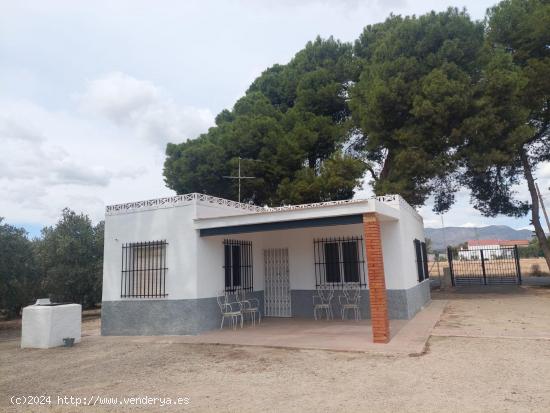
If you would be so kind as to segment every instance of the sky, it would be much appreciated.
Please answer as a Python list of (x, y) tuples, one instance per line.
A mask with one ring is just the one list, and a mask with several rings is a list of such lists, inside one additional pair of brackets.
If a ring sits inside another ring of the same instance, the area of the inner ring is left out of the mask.
[[(391, 13), (406, 15), (445, 10), (450, 5), (466, 8), (473, 18), (481, 19), (494, 1), (476, 0), (437, 1), (389, 0), (280, 0), (186, 1), (96, 0), (92, 2), (0, 0), (0, 215), (8, 223), (25, 227), (32, 236), (38, 235), (41, 227), (57, 222), (64, 206), (88, 214), (95, 223), (103, 218), (105, 205), (167, 196), (175, 193), (164, 185), (162, 171), (165, 143), (193, 139), (213, 125), (215, 115), (225, 108), (230, 108), (262, 71), (275, 63), (286, 64), (310, 39), (332, 36), (343, 41), (354, 41), (366, 25), (382, 21)], [(516, 228), (528, 228), (530, 220), (501, 217), (490, 219), (483, 217), (469, 205), (469, 195), (462, 191), (454, 208), (442, 217), (446, 226), (475, 226), (503, 224)], [(544, 196), (550, 197), (550, 165), (539, 165), (537, 176)], [(426, 227), (441, 227), (441, 217), (433, 213), (429, 203), (420, 209)], [(366, 181), (355, 197), (360, 198), (372, 196)], [(520, 197), (527, 199), (527, 191), (524, 184), (517, 189)]]

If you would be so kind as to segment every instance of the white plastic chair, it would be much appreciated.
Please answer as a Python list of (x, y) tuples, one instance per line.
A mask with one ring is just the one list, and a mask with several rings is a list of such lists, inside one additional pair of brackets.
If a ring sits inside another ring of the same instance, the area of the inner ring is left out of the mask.
[(252, 298), (246, 298), (246, 294), (245, 290), (235, 291), (235, 297), (237, 302), (241, 303), (241, 309), (243, 316), (249, 314), (253, 325), (255, 327), (256, 319), (256, 314), (258, 317), (258, 323), (261, 323), (261, 314), (259, 304), (259, 300), (255, 298), (251, 297)]
[(217, 300), (222, 316), (221, 324), (220, 329), (223, 329), (223, 325), (226, 318), (229, 318), (231, 323), (232, 328), (235, 329), (240, 317), (240, 321), (241, 329), (243, 326), (243, 318), (242, 307), (240, 303), (236, 302), (229, 302), (227, 299), (227, 295), (223, 294), (217, 296)]
[(334, 289), (322, 288), (324, 289), (319, 289), (313, 297), (313, 303), (314, 317), (316, 321), (318, 318), (318, 314), (317, 316), (319, 310), (324, 311), (328, 320), (333, 319), (333, 315), (331, 303), (332, 299), (334, 295)]
[(353, 310), (354, 316), (356, 321), (361, 319), (360, 304), (360, 289), (358, 285), (348, 285), (343, 289), (343, 294), (338, 297), (340, 305), (341, 311), (342, 320), (344, 321), (347, 310)]

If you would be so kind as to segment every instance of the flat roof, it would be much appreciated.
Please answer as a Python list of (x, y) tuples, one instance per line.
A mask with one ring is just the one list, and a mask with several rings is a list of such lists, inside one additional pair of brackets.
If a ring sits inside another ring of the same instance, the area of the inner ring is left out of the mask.
[[(257, 232), (297, 228), (357, 224), (362, 222), (362, 215), (366, 213), (375, 213), (381, 221), (397, 221), (402, 213), (408, 213), (421, 222), (423, 217), (399, 195), (389, 195), (374, 197), (367, 199), (356, 199), (342, 200), (276, 207), (261, 207), (256, 205), (238, 202), (208, 195), (196, 193), (191, 193), (141, 201), (106, 206), (106, 215), (116, 215), (160, 209), (194, 205), (215, 206), (219, 208), (222, 214), (215, 217), (194, 218), (194, 227), (203, 236)], [(223, 215), (223, 209), (234, 212)]]
[(201, 218), (194, 219), (194, 228), (200, 231), (201, 236), (209, 236), (235, 234), (312, 227), (357, 224), (362, 223), (362, 214), (367, 213), (376, 213), (381, 221), (398, 221), (401, 211), (374, 198), (366, 200), (350, 200), (353, 202), (344, 202), (324, 203), (320, 205), (310, 204), (306, 207), (302, 206), (297, 206), (247, 214), (217, 217)]

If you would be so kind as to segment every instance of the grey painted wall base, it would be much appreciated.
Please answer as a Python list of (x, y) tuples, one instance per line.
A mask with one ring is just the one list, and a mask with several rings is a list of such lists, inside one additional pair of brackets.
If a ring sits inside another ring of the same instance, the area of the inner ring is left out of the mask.
[[(106, 301), (102, 302), (101, 331), (102, 335), (193, 335), (205, 331), (220, 328), (221, 314), (215, 297), (198, 299), (176, 300), (140, 300)], [(430, 281), (426, 280), (407, 290), (387, 290), (388, 308), (390, 319), (411, 319), (424, 306), (430, 301)], [(313, 296), (316, 290), (291, 290), (292, 317), (313, 318)], [(361, 316), (365, 319), (370, 318), (370, 302), (368, 290), (362, 290), (361, 295)], [(337, 291), (333, 300), (333, 313), (335, 320), (341, 317), (338, 296), (342, 293)], [(258, 298), (262, 315), (264, 314), (264, 291), (256, 291), (246, 296)], [(347, 313), (349, 319), (354, 315)]]
[[(101, 335), (193, 335), (205, 331), (220, 328), (221, 314), (216, 298), (209, 298), (178, 300), (140, 300), (106, 301), (102, 302), (101, 321)], [(261, 312), (263, 315), (263, 290), (247, 294), (247, 297), (253, 297), (259, 299)], [(229, 325), (228, 320), (225, 325)]]
[[(313, 307), (313, 297), (317, 292), (314, 290), (291, 290), (291, 301), (292, 317), (305, 318), (314, 318)], [(365, 319), (370, 318), (370, 303), (369, 290), (362, 290), (360, 299), (361, 317)], [(343, 293), (340, 291), (336, 291), (332, 303), (332, 309), (334, 318), (337, 319), (341, 318), (341, 313), (338, 296)], [(348, 311), (346, 315), (347, 318), (353, 318), (352, 312)], [(318, 312), (318, 317), (326, 317), (325, 312)]]
[[(426, 280), (409, 289), (405, 290), (387, 290), (388, 310), (390, 319), (411, 319), (424, 306), (430, 301), (430, 281)], [(291, 295), (292, 317), (313, 318), (313, 296), (316, 290), (292, 290)], [(370, 303), (369, 290), (362, 290), (360, 299), (361, 317), (365, 319), (370, 318)], [(333, 314), (335, 318), (341, 318), (338, 296), (343, 293), (336, 290), (332, 303)], [(349, 312), (346, 317), (354, 317)]]
[(430, 287), (430, 280), (428, 279), (407, 290), (387, 290), (388, 308), (390, 319), (411, 319), (431, 300)]

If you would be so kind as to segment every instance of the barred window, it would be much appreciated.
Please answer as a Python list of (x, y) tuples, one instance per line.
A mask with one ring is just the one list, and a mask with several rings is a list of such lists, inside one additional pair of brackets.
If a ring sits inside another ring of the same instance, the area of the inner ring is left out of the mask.
[(253, 290), (253, 271), (252, 248), (252, 243), (248, 241), (234, 240), (225, 239), (223, 243), (224, 245), (224, 264), (225, 292), (234, 292), (237, 290)]
[(316, 284), (317, 288), (322, 288), (327, 286), (336, 287), (342, 287), (347, 283), (357, 283), (362, 286), (366, 286), (366, 281), (364, 265), (364, 250), (362, 237), (348, 237), (346, 238), (336, 238), (318, 239), (314, 240), (314, 245)]
[(127, 298), (132, 297), (136, 298), (167, 297), (166, 290), (166, 249), (167, 243), (164, 239), (160, 241), (155, 241), (139, 242), (123, 244), (122, 251), (121, 298)]
[(427, 250), (426, 243), (416, 239), (414, 241), (416, 260), (417, 267), (418, 281), (421, 282), (424, 280), (429, 278), (429, 274), (427, 254)]

